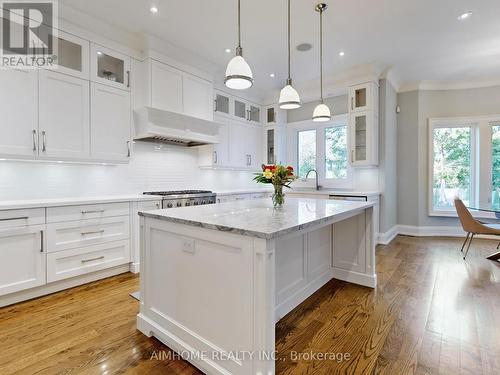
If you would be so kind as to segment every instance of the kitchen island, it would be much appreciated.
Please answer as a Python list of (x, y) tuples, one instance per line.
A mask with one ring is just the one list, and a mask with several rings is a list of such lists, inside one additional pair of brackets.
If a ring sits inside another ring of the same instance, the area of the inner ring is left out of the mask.
[(288, 198), (283, 208), (273, 209), (270, 199), (226, 203), (222, 204), (142, 212), (141, 292), (142, 300), (137, 322), (139, 330), (148, 336), (154, 336), (206, 373), (211, 374), (274, 374), (275, 323), (332, 278), (338, 279), (373, 288), (376, 284), (374, 235), (373, 230), (373, 203), (299, 198)]

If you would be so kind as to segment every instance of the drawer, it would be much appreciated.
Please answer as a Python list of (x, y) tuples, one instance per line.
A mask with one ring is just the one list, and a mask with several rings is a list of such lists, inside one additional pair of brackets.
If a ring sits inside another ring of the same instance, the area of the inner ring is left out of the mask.
[(67, 221), (73, 221), (85, 219), (90, 219), (119, 216), (129, 215), (129, 202), (123, 202), (121, 203), (111, 203), (87, 205), (56, 207), (47, 208), (47, 223), (51, 223)]
[(160, 209), (162, 208), (162, 201), (158, 200), (159, 201), (147, 201), (139, 202), (138, 207), (138, 211), (148, 211)]
[(130, 221), (129, 216), (118, 216), (99, 219), (93, 219), (73, 221), (68, 222), (52, 223), (47, 225), (47, 252), (55, 252), (85, 246), (127, 239), (130, 237)]
[(30, 225), (34, 225), (45, 224), (45, 208), (38, 208), (34, 209), (26, 209), (6, 210), (0, 211), (0, 229), (5, 228), (16, 227), (20, 227)]
[(53, 282), (90, 273), (101, 270), (125, 264), (130, 262), (130, 244), (128, 240), (90, 246), (47, 254), (47, 282)]

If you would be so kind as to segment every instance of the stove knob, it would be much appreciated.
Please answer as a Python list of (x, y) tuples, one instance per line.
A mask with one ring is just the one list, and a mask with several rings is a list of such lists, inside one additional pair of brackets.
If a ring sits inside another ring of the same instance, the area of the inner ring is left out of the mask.
[(190, 202), (186, 202), (185, 205), (186, 206), (190, 206)]
[(199, 203), (200, 202), (196, 201), (194, 203), (195, 206), (199, 205)]
[(177, 207), (181, 207), (182, 205), (182, 203), (181, 202), (177, 202)]
[(168, 203), (167, 206), (167, 208), (172, 208), (173, 206), (173, 204), (172, 203)]
[(202, 204), (205, 205), (206, 203), (206, 201), (202, 201)]

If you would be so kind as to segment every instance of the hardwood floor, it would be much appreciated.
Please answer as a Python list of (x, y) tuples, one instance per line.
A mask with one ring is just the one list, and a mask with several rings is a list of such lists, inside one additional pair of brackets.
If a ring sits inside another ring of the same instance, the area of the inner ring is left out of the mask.
[[(377, 248), (377, 269), (379, 285), (376, 291), (339, 281), (331, 281), (278, 323), (276, 329), (278, 359), (276, 363), (277, 374), (500, 374), (500, 263), (484, 259), (496, 246), (496, 242), (476, 240), (465, 263), (460, 256), (460, 239), (398, 237), (390, 245)], [(183, 374), (197, 374), (201, 373), (186, 362), (169, 357), (172, 353), (156, 339), (148, 339), (134, 328), (139, 303), (127, 295), (138, 288), (138, 279), (129, 273), (23, 303), (0, 309), (0, 374)]]

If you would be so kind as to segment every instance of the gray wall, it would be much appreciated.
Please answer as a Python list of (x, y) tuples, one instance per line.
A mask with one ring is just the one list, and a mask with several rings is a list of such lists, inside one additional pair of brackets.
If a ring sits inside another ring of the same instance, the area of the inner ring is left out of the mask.
[(380, 161), (379, 168), (379, 179), (380, 189), (383, 193), (381, 199), (380, 233), (385, 233), (398, 224), (397, 219), (397, 160), (396, 156), (397, 150), (397, 118), (396, 114), (397, 94), (390, 82), (385, 79), (380, 80), (379, 99), (379, 143), (380, 147), (379, 152)]
[(398, 224), (425, 226), (459, 226), (458, 220), (452, 218), (428, 217), (428, 119), (435, 117), (452, 117), (500, 114), (500, 86), (484, 88), (438, 91), (417, 91), (398, 94), (398, 101), (402, 111), (398, 118)]
[[(303, 103), (300, 108), (293, 110), (289, 110), (287, 116), (288, 116), (287, 120), (289, 123), (294, 122), (303, 121), (311, 119), (314, 109), (319, 102), (320, 101), (313, 101), (315, 102)], [(332, 116), (337, 115), (348, 113), (348, 95), (343, 95), (324, 99), (325, 103), (329, 106)]]

